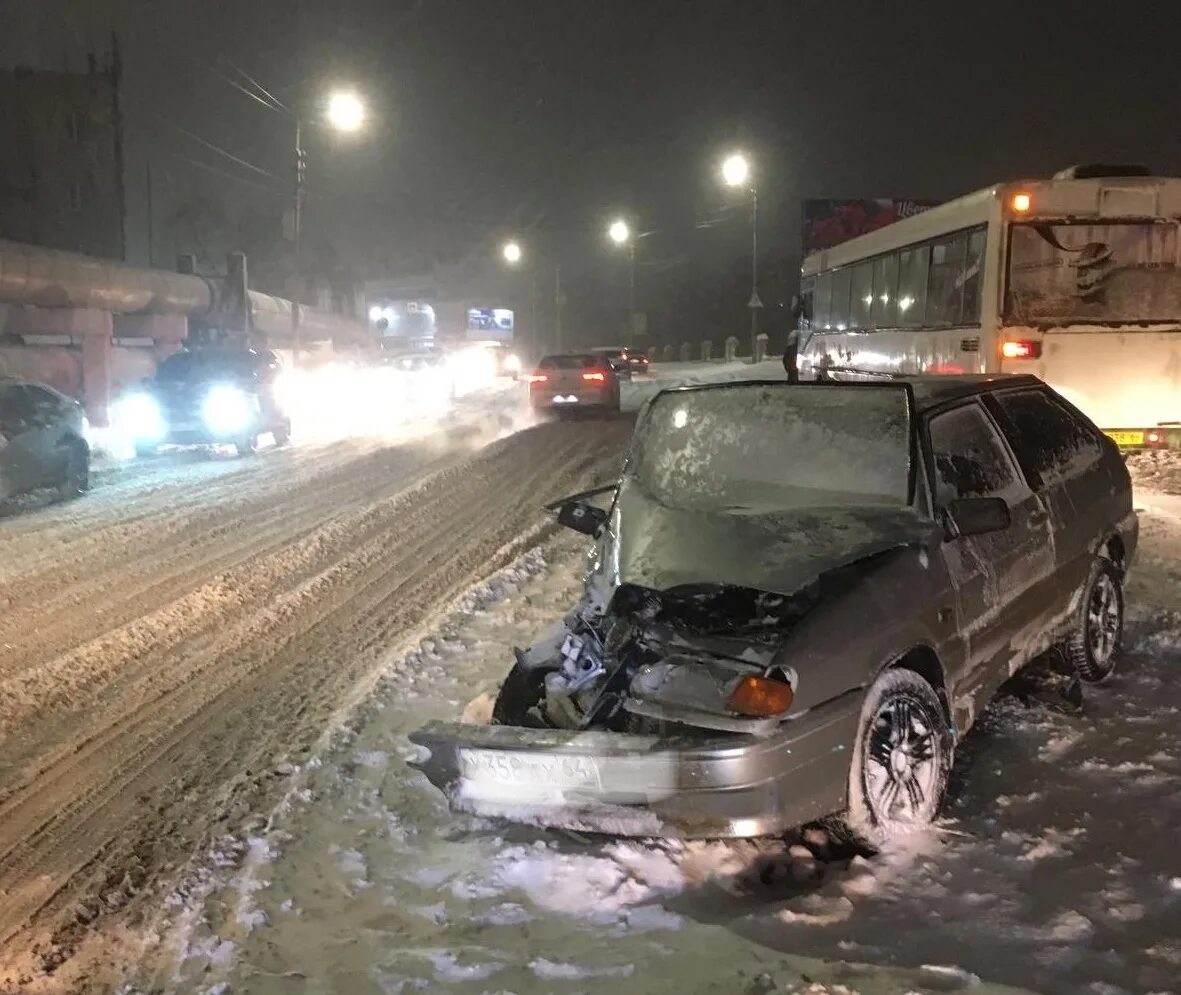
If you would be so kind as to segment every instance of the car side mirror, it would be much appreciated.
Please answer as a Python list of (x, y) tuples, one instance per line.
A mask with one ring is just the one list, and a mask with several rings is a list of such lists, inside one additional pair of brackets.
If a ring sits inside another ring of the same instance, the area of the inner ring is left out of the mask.
[(1011, 513), (1007, 504), (1003, 499), (995, 497), (977, 497), (952, 500), (944, 515), (945, 536), (949, 539), (986, 534), (1007, 529), (1011, 523)]
[(609, 516), (606, 510), (575, 500), (562, 504), (558, 511), (558, 521), (560, 525), (590, 536), (596, 536), (607, 521)]

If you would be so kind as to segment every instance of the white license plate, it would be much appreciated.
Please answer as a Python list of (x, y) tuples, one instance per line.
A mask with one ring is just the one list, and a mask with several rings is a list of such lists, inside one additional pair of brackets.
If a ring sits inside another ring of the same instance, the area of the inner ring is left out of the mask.
[(541, 753), (460, 748), (458, 754), (460, 773), (465, 780), (474, 781), (495, 782), (500, 784), (561, 789), (598, 789), (601, 785), (599, 772), (596, 762), (588, 757)]

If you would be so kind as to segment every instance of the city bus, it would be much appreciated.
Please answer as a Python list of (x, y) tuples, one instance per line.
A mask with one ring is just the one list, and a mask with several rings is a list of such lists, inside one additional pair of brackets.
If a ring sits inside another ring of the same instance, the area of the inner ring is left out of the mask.
[(807, 257), (802, 265), (799, 368), (801, 379), (872, 379), (899, 374), (1032, 373), (1045, 380), (1125, 448), (1181, 448), (1181, 178), (1155, 177), (1140, 167), (1092, 167), (1069, 168), (1050, 179), (1005, 183), (972, 193)]

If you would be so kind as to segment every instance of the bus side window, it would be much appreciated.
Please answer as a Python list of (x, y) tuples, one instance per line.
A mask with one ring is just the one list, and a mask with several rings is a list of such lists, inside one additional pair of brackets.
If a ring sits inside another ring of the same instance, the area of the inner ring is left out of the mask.
[(845, 266), (832, 272), (832, 292), (829, 318), (831, 327), (838, 331), (844, 331), (849, 327), (850, 319), (850, 307), (851, 267)]
[(898, 294), (898, 324), (903, 327), (918, 327), (924, 324), (926, 308), (926, 294), (928, 263), (930, 248), (926, 244), (903, 249), (900, 254), (900, 272)]
[(959, 324), (968, 326), (981, 324), (981, 290), (983, 275), (987, 229), (981, 228), (969, 233), (965, 266), (963, 277), (963, 291)]
[(874, 298), (873, 275), (873, 263), (868, 261), (853, 266), (851, 271), (850, 328), (868, 330), (872, 328), (872, 307)]
[(959, 235), (940, 240), (932, 244), (928, 283), (927, 311), (925, 324), (931, 326), (947, 326), (956, 324), (960, 317), (967, 242), (966, 236)]
[(830, 304), (832, 277), (831, 271), (819, 274), (816, 278), (813, 300), (812, 325), (814, 330), (821, 331), (828, 330), (831, 326)]
[(872, 318), (874, 326), (878, 328), (892, 328), (898, 325), (897, 307), (899, 259), (897, 252), (875, 259), (873, 289), (874, 296)]

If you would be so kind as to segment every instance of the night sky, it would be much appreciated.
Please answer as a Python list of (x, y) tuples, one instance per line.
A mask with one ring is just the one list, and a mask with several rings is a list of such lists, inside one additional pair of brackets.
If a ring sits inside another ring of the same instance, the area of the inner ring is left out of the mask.
[[(264, 217), (278, 215), (290, 174), (288, 122), (241, 95), (209, 70), (231, 75), (226, 58), (312, 118), (328, 87), (348, 82), (370, 100), (373, 118), (364, 138), (344, 140), (319, 133), (309, 138), (310, 227), (368, 275), (409, 268), (430, 258), (490, 253), (508, 233), (519, 235), (535, 256), (560, 257), (584, 288), (617, 287), (620, 264), (603, 244), (602, 229), (610, 215), (623, 212), (654, 234), (641, 244), (641, 275), (668, 311), (686, 307), (701, 283), (733, 298), (749, 265), (744, 209), (716, 181), (718, 157), (732, 145), (747, 149), (757, 161), (770, 298), (788, 294), (797, 262), (799, 200), (804, 197), (951, 197), (994, 181), (1044, 175), (1075, 161), (1144, 161), (1162, 172), (1181, 174), (1178, 57), (1181, 15), (1168, 3), (938, 3), (760, 0), (334, 0), (6, 0), (0, 4), (0, 61), (77, 68), (87, 47), (105, 48), (116, 31), (126, 66), (130, 230), (133, 255), (143, 258), (141, 171), (152, 161), (159, 217), (194, 192)], [(241, 167), (179, 132), (177, 124), (272, 175)]]

